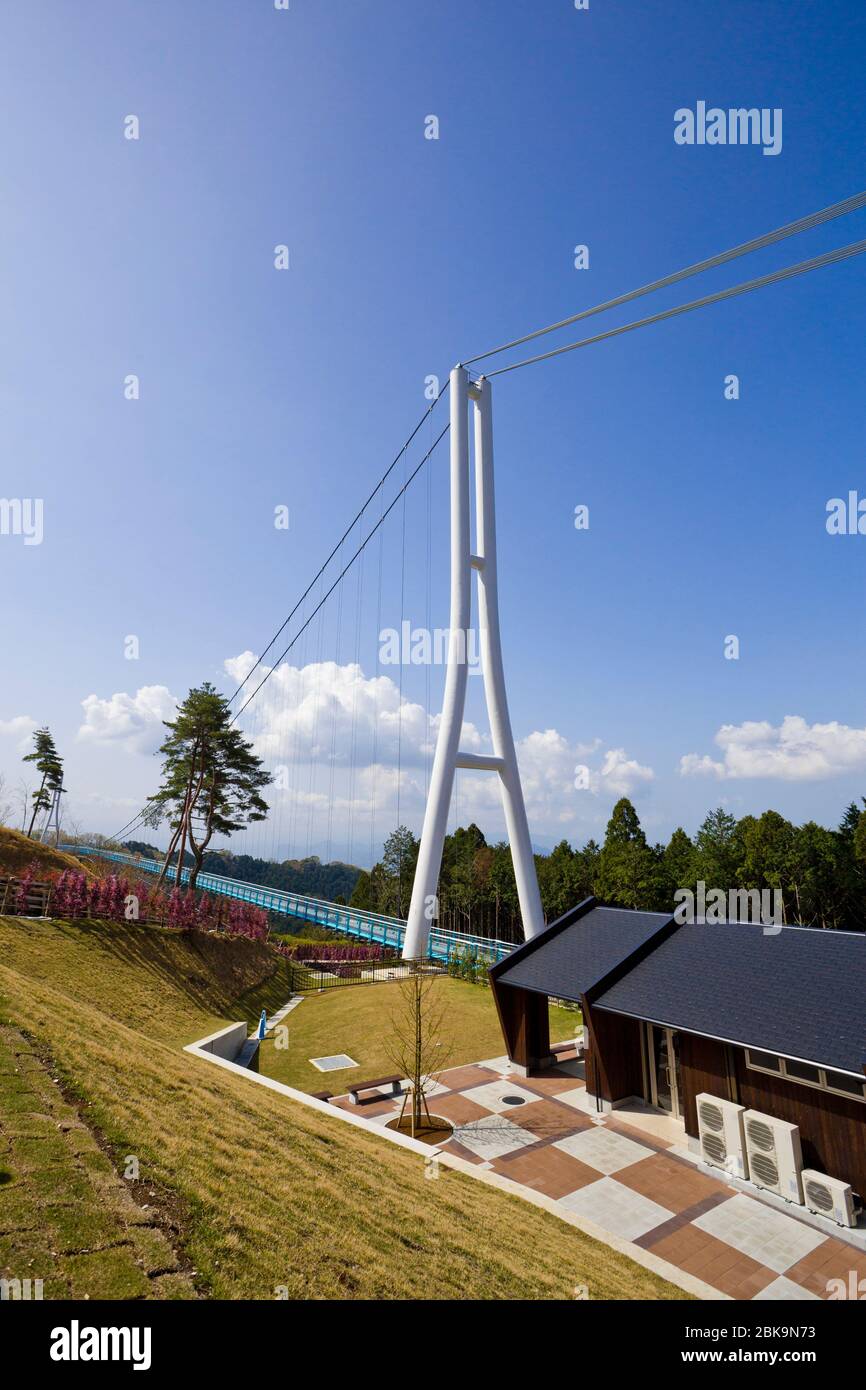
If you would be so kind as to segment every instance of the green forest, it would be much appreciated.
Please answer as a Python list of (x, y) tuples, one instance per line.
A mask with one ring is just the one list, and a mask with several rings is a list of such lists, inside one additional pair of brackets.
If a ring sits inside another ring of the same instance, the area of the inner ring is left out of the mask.
[[(337, 861), (324, 863), (315, 855), (299, 860), (272, 861), (247, 854), (235, 854), (228, 850), (207, 851), (204, 856), (203, 871), (239, 880), (335, 902), (348, 902), (361, 871), (357, 867)], [(128, 840), (121, 847), (129, 852), (162, 861), (166, 851), (144, 841)], [(192, 867), (193, 857), (187, 852), (184, 857), (185, 867)], [(103, 837), (89, 836), (91, 842)]]
[[(543, 908), (549, 923), (590, 894), (606, 904), (648, 910), (673, 911), (676, 889), (695, 889), (698, 881), (727, 893), (731, 889), (779, 890), (785, 923), (831, 929), (866, 930), (866, 800), (848, 805), (835, 831), (809, 821), (797, 827), (774, 810), (738, 819), (721, 807), (709, 812), (693, 839), (678, 827), (666, 844), (648, 842), (633, 804), (625, 797), (614, 806), (602, 845), (593, 840), (574, 850), (565, 839), (548, 854), (535, 855)], [(478, 826), (471, 824), (446, 837), (439, 891), (439, 926), (512, 941), (522, 940), (515, 882), (507, 842), (489, 845)], [(370, 872), (360, 872), (350, 902), (360, 908), (400, 917), (407, 915), (419, 843), (412, 832), (402, 825), (386, 841), (382, 858)]]

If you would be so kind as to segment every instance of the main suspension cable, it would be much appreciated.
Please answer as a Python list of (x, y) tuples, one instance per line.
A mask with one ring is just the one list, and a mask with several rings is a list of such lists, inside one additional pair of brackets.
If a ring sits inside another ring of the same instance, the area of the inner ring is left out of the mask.
[(631, 302), (640, 297), (680, 282), (692, 276), (713, 268), (854, 211), (866, 206), (866, 190), (786, 225), (626, 293), (524, 335), (472, 357), (464, 359), (461, 365), (468, 366), (568, 326), (584, 319)]

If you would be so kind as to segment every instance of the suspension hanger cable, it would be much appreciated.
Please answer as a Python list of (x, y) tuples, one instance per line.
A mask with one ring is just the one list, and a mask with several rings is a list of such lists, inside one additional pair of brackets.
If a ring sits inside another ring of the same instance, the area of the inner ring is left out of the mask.
[(236, 720), (253, 699), (292, 648), (305, 627), (324, 604), (374, 535), (433, 453), (450, 428), (450, 422), (445, 425), (432, 446), (425, 454), (402, 487), (385, 510), (381, 518), (373, 526), (322, 598), (313, 612), (266, 673), (262, 679), (235, 715)]
[[(296, 632), (294, 636), (245, 701), (236, 711), (231, 722), (235, 723), (283, 660), (309, 625), (375, 534), (379, 531), (387, 517), (412, 483), (450, 429), (450, 420), (445, 425), (408, 478), (387, 507), (383, 509), (379, 518), (364, 537), (344, 567)], [(141, 824), (148, 808), (144, 807), (111, 837), (117, 839), (130, 834)], [(289, 620), (288, 617), (233, 695), (234, 699), (261, 661)], [(299, 602), (303, 601), (317, 581), (323, 578), (328, 562), (325, 562)], [(405, 454), (405, 445), (372, 495), (381, 487), (388, 475)], [(444, 393), (441, 392), (413, 432), (412, 439)], [(345, 538), (368, 507), (371, 499), (368, 500), (344, 535)], [(332, 553), (331, 557), (341, 548), (342, 540)], [(298, 610), (296, 605), (293, 613)]]
[(374, 489), (367, 498), (302, 595), (229, 699), (228, 704), (232, 703), (262, 662), (264, 658), (295, 615), (301, 605), (360, 520), (380, 489), (393, 471), (442, 397), (449, 382), (431, 403), (410, 434)]

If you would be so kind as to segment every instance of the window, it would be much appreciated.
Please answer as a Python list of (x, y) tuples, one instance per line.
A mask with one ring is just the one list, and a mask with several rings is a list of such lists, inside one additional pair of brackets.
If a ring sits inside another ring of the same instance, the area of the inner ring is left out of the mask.
[(745, 1049), (746, 1063), (749, 1069), (783, 1076), (788, 1080), (850, 1098), (866, 1101), (866, 1077), (863, 1081), (852, 1075), (819, 1067), (811, 1064), (760, 1051)]
[(859, 1097), (863, 1097), (864, 1089), (863, 1084), (852, 1076), (843, 1073), (832, 1071), (825, 1071), (826, 1085), (828, 1089), (841, 1092)]
[(762, 1052), (750, 1051), (748, 1054), (749, 1065), (754, 1068), (759, 1068), (763, 1070), (780, 1073), (781, 1071), (781, 1062), (780, 1058), (768, 1053)]
[(822, 1084), (820, 1070), (812, 1065), (792, 1060), (785, 1060), (785, 1074), (790, 1078), (820, 1086)]

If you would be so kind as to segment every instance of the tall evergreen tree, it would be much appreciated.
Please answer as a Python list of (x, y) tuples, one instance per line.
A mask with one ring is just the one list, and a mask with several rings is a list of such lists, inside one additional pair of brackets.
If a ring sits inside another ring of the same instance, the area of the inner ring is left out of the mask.
[(167, 815), (173, 833), (161, 875), (165, 875), (175, 849), (178, 854), (177, 880), (180, 884), (187, 842), (194, 858), (189, 887), (194, 888), (206, 850), (214, 834), (227, 836), (247, 825), (265, 819), (269, 808), (260, 793), (273, 779), (240, 731), (232, 725), (228, 702), (208, 682), (191, 690), (172, 721), (163, 721), (170, 733), (159, 750), (163, 757), (162, 783), (157, 793), (148, 799), (147, 823), (154, 827)]
[(722, 806), (709, 813), (703, 822), (696, 836), (697, 859), (696, 878), (702, 880), (710, 888), (720, 889), (725, 892), (738, 885), (738, 872), (741, 856), (741, 849), (737, 819)]
[(844, 853), (839, 835), (813, 822), (808, 822), (795, 829), (787, 867), (786, 920), (806, 926), (828, 928), (862, 925), (862, 920), (855, 924), (847, 911), (845, 886), (840, 868), (840, 858)]
[(676, 827), (664, 851), (664, 865), (672, 900), (677, 889), (694, 889), (697, 880), (695, 847), (691, 839), (681, 827)]
[(401, 918), (407, 917), (419, 846), (419, 842), (414, 835), (405, 825), (401, 825), (389, 835), (384, 845), (382, 861), (384, 899), (378, 910)]
[(518, 896), (510, 847), (506, 841), (500, 841), (494, 846), (489, 871), (488, 884), (493, 910), (493, 935), (501, 940), (506, 920), (509, 924), (516, 920), (519, 909)]
[(54, 792), (61, 787), (63, 775), (62, 771), (63, 761), (58, 752), (49, 729), (44, 727), (34, 731), (34, 748), (32, 752), (24, 756), (23, 761), (34, 763), (41, 778), (39, 785), (32, 795), (32, 812), (27, 832), (28, 836), (32, 834), (37, 817), (50, 809)]
[(595, 892), (604, 902), (623, 907), (634, 908), (642, 907), (646, 901), (653, 873), (653, 855), (648, 845), (635, 808), (628, 798), (623, 797), (615, 805), (607, 826), (605, 840), (599, 858)]
[(737, 873), (738, 885), (749, 888), (784, 890), (789, 882), (795, 834), (794, 826), (775, 811), (768, 810), (759, 817), (745, 817), (740, 821), (738, 831), (741, 844), (741, 860)]

